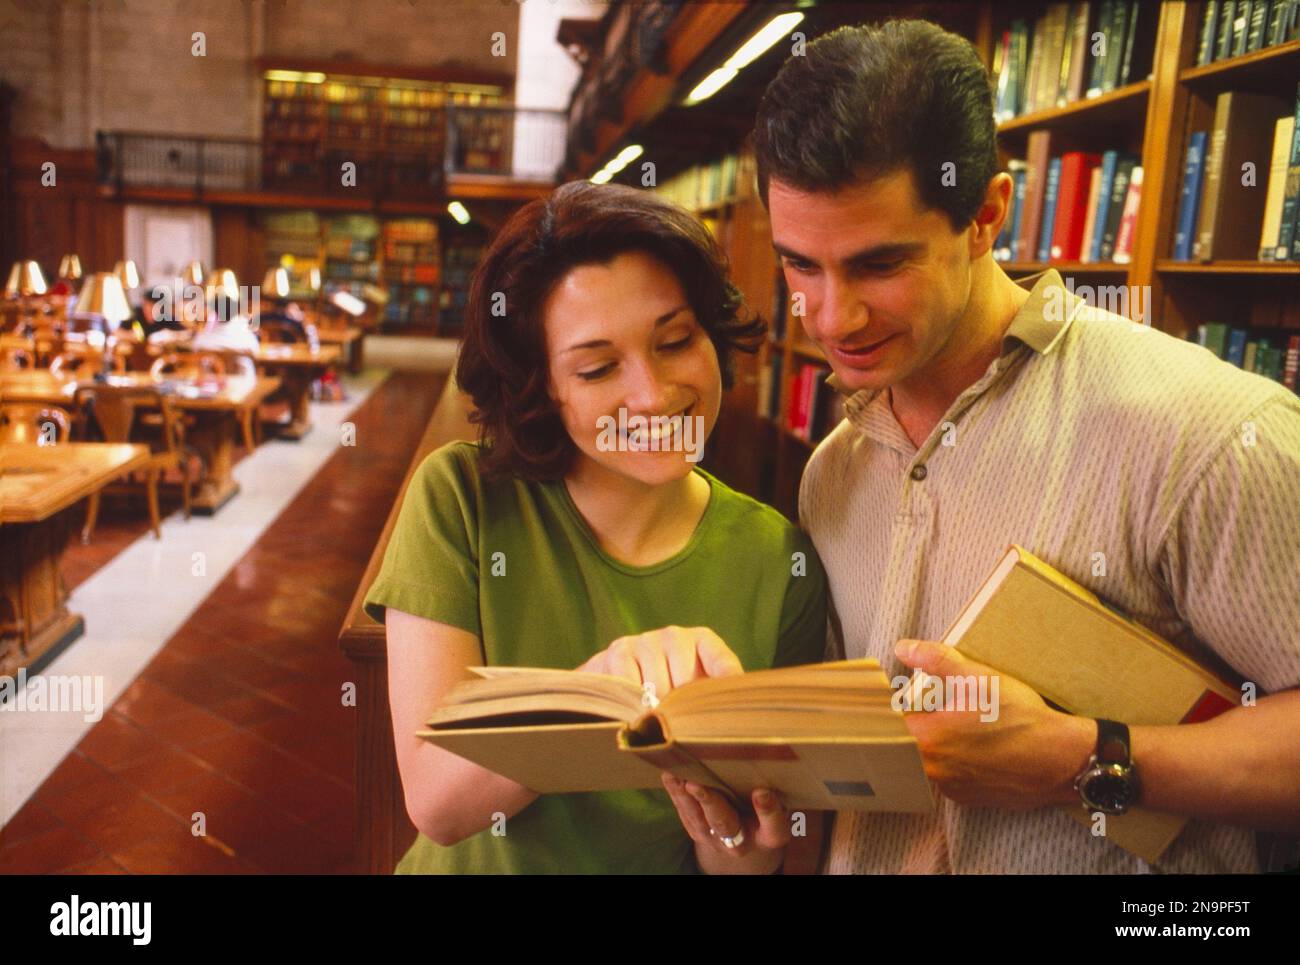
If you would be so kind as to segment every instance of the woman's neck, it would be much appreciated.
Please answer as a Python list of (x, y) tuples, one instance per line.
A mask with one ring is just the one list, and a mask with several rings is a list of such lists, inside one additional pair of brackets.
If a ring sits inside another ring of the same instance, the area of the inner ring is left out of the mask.
[(680, 479), (660, 485), (646, 484), (609, 470), (580, 455), (577, 463), (563, 481), (575, 505), (605, 552), (627, 565), (646, 566), (663, 561), (681, 551), (691, 539), (709, 501), (711, 484), (699, 473), (692, 472)]

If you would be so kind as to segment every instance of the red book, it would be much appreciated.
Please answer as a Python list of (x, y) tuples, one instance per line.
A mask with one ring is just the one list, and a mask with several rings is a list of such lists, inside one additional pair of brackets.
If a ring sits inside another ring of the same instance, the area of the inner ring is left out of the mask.
[(1101, 155), (1075, 151), (1062, 154), (1060, 176), (1050, 255), (1050, 261), (1078, 261), (1081, 257), (1083, 236), (1088, 214), (1087, 201), (1092, 170), (1101, 166)]
[(801, 409), (803, 401), (802, 385), (803, 381), (803, 372), (799, 371), (792, 374), (789, 380), (787, 399), (787, 415), (786, 419), (787, 427), (794, 434), (799, 434), (801, 423)]

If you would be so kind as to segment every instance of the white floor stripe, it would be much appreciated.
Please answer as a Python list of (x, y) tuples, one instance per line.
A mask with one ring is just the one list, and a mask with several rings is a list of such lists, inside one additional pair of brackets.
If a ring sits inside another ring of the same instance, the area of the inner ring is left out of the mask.
[[(310, 409), (314, 429), (298, 442), (268, 440), (233, 469), (242, 490), (214, 516), (185, 518), (178, 512), (163, 521), (161, 541), (146, 533), (75, 589), (68, 600), (71, 610), (84, 616), (86, 632), (43, 671), (41, 677), (80, 677), (103, 682), (101, 712), (105, 712), (323, 465), (338, 450), (342, 425), (389, 374), (385, 369), (367, 369), (357, 376), (343, 376), (349, 398), (339, 403), (314, 403)], [(0, 708), (0, 827), (6, 824), (95, 723), (81, 711), (10, 711)], [(201, 559), (202, 575), (195, 574)]]

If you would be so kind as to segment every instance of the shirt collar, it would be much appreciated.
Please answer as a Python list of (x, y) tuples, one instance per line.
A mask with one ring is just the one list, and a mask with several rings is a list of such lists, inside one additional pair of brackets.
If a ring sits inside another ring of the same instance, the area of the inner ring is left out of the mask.
[[(1030, 296), (1012, 319), (1003, 338), (1002, 355), (1006, 355), (1021, 343), (1041, 355), (1046, 355), (1055, 348), (1086, 302), (1068, 289), (1056, 269), (1048, 269), (1016, 281), (1020, 287), (1029, 289)], [(836, 375), (832, 373), (827, 380), (827, 384), (842, 395), (852, 398), (859, 394), (845, 388)], [(865, 389), (861, 400), (864, 404), (873, 393)]]

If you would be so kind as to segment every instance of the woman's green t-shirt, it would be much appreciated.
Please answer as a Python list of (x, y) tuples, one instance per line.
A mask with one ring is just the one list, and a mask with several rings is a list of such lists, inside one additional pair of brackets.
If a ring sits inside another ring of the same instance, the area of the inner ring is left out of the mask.
[[(479, 446), (457, 441), (430, 454), (413, 474), (379, 574), (365, 601), (365, 611), (381, 623), (388, 607), (463, 629), (481, 638), (486, 664), (574, 669), (618, 637), (672, 625), (710, 627), (737, 655), (746, 670), (821, 661), (825, 642), (827, 580), (809, 539), (772, 508), (734, 491), (700, 468), (712, 491), (704, 513), (689, 543), (673, 557), (646, 568), (624, 565), (603, 551), (561, 482), (533, 483), (514, 478), (484, 479), (478, 470)], [(504, 835), (489, 829), (447, 848), (421, 835), (397, 867), (399, 873), (684, 873), (696, 871), (692, 846), (665, 791), (655, 790), (543, 795), (505, 823)]]

